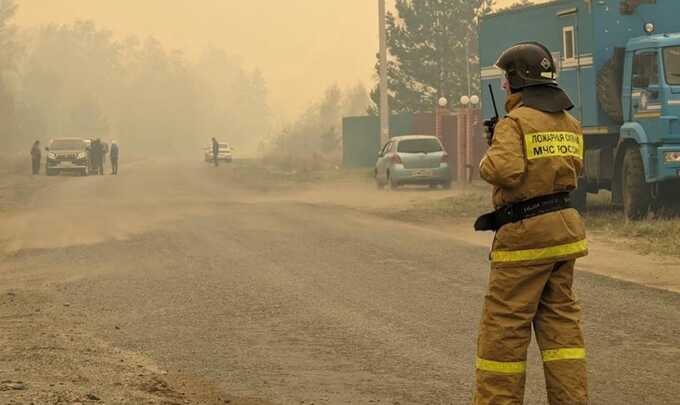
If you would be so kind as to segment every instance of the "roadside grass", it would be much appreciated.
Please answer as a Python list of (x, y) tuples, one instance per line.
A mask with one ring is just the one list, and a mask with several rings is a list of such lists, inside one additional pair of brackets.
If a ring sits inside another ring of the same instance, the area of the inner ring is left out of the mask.
[[(625, 218), (622, 211), (611, 207), (609, 193), (603, 192), (597, 195), (589, 195), (588, 208), (584, 215), (588, 232), (608, 241), (643, 254), (655, 254), (676, 257), (680, 257), (680, 217), (668, 218), (655, 218), (651, 217), (640, 221), (630, 221)], [(380, 214), (387, 217), (408, 222), (425, 223), (440, 220), (464, 220), (471, 221), (479, 215), (492, 210), (490, 199), (490, 188), (482, 183), (475, 183), (462, 192), (458, 192), (453, 196), (438, 200), (418, 202), (406, 209)]]
[(602, 192), (597, 195), (589, 195), (588, 208), (584, 216), (589, 233), (590, 232), (643, 254), (656, 254), (676, 257), (680, 257), (680, 217), (662, 218), (650, 217), (640, 221), (628, 221), (621, 210), (613, 209), (610, 204), (610, 193)]
[[(609, 193), (603, 192), (596, 195), (589, 195), (587, 209), (583, 216), (589, 233), (596, 235), (600, 238), (643, 254), (656, 254), (675, 257), (680, 257), (680, 217), (658, 218), (651, 217), (640, 221), (630, 221), (625, 218), (622, 211), (611, 207)], [(456, 190), (457, 184), (453, 183), (454, 191), (450, 197), (417, 201), (409, 207), (395, 210), (376, 210), (375, 214), (382, 217), (413, 223), (432, 223), (438, 221), (471, 221), (478, 216), (492, 210), (490, 187), (482, 182), (476, 182), (467, 186), (464, 191)], [(234, 168), (234, 175), (240, 183), (247, 187), (263, 191), (285, 191), (291, 189), (325, 182), (334, 183), (345, 181), (372, 181), (372, 171), (368, 169), (325, 168), (318, 170), (283, 170), (279, 166), (263, 165), (258, 161), (237, 164)]]
[(276, 165), (267, 164), (256, 160), (250, 161), (236, 161), (233, 170), (234, 179), (245, 187), (261, 191), (284, 191), (293, 188), (319, 183), (350, 181), (351, 180), (372, 181), (372, 171), (368, 169), (349, 169), (328, 165), (320, 169), (302, 168), (289, 169)]

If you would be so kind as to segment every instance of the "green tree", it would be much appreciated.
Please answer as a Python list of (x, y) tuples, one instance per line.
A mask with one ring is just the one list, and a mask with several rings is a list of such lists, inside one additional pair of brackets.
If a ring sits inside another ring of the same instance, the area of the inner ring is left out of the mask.
[[(451, 100), (457, 100), (462, 95), (467, 94), (467, 63), (469, 62), (473, 91), (478, 91), (479, 82), (477, 48), (477, 24), (479, 16), (491, 11), (494, 0), (396, 0), (396, 13), (387, 13), (387, 45), (391, 56), (388, 65), (388, 78), (390, 105), (393, 112), (407, 112), (432, 111), (439, 97), (444, 96)], [(375, 112), (379, 97), (379, 90), (377, 85), (371, 93), (371, 98), (374, 103), (370, 111)], [(379, 62), (375, 70), (379, 72)]]
[(286, 155), (304, 159), (316, 155), (322, 156), (328, 162), (338, 161), (341, 157), (341, 139), (342, 117), (360, 114), (365, 112), (370, 102), (366, 88), (359, 83), (344, 90), (335, 84), (328, 87), (318, 102), (312, 104), (293, 122), (282, 129), (279, 134), (270, 142), (274, 152), (284, 152)]
[(498, 10), (499, 12), (522, 8), (534, 4), (532, 0), (517, 0), (517, 1), (509, 6), (502, 8)]

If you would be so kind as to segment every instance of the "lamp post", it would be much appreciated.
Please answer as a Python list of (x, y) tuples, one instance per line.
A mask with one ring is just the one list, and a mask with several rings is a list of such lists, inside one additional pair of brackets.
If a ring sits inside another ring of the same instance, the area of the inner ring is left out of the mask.
[(435, 115), (435, 134), (443, 143), (443, 117), (447, 111), (448, 101), (446, 97), (440, 97), (437, 103), (437, 107)]
[[(465, 107), (462, 114), (465, 118), (464, 137), (459, 131), (458, 142), (459, 149), (458, 150), (458, 174), (461, 187), (465, 184), (472, 181), (472, 151), (472, 137), (473, 127), (472, 129), (473, 106), (479, 105), (480, 99), (478, 95), (465, 95), (460, 98), (460, 103)], [(461, 124), (458, 129), (462, 129)]]
[(379, 10), (379, 39), (380, 47), (379, 51), (380, 63), (380, 83), (379, 87), (380, 95), (380, 141), (381, 145), (385, 144), (389, 139), (389, 106), (387, 76), (388, 72), (387, 67), (386, 20), (386, 0), (378, 0)]

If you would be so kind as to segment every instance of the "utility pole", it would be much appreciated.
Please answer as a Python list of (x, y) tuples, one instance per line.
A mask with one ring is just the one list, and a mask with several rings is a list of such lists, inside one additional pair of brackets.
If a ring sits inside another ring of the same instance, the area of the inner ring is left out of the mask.
[[(471, 182), (472, 178), (472, 169), (471, 165), (472, 159), (472, 111), (473, 103), (471, 102), (467, 104), (466, 115), (466, 125), (465, 148), (465, 182)], [(470, 63), (470, 43), (469, 38), (466, 34), (465, 43), (466, 73), (467, 75), (467, 94), (472, 100), (471, 70)]]
[(386, 143), (389, 139), (389, 118), (390, 112), (389, 107), (387, 77), (387, 65), (386, 10), (386, 0), (378, 0), (379, 6), (379, 24), (380, 46), (380, 107), (380, 139), (381, 145)]

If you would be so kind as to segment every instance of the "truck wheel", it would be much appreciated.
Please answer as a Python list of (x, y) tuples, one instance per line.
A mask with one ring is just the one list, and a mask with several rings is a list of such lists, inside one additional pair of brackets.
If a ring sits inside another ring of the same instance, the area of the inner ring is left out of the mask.
[(651, 186), (645, 182), (644, 168), (639, 149), (632, 146), (626, 150), (623, 163), (622, 188), (624, 213), (626, 217), (631, 220), (639, 220), (645, 217), (648, 213), (651, 202)]
[(587, 187), (585, 179), (581, 179), (579, 178), (576, 190), (571, 193), (571, 203), (572, 207), (582, 213), (586, 212), (587, 202)]
[(613, 57), (604, 64), (598, 73), (597, 82), (597, 93), (598, 99), (602, 108), (607, 114), (611, 120), (618, 124), (623, 123), (623, 111), (621, 101), (623, 70), (625, 51), (623, 48), (616, 48)]

